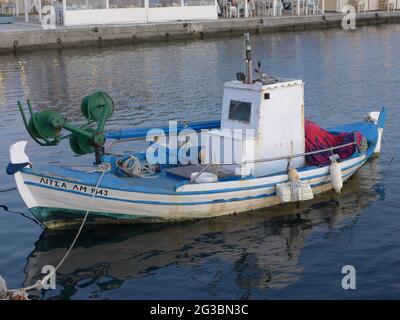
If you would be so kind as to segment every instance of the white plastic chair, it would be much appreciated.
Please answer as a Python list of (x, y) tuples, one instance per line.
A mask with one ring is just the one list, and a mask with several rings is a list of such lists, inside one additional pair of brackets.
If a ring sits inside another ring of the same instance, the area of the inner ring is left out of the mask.
[(14, 3), (0, 3), (1, 13), (11, 15), (16, 15), (16, 4)]
[(237, 16), (240, 17), (241, 13), (242, 12), (243, 12), (243, 16), (247, 15), (245, 13), (245, 1), (248, 1), (246, 0), (239, 0), (237, 8)]
[(311, 13), (314, 14), (318, 13), (318, 4), (317, 0), (307, 0), (305, 8), (305, 14), (307, 15), (309, 14), (309, 10), (311, 9)]
[(390, 10), (395, 11), (396, 9), (396, 0), (384, 0), (382, 4), (383, 9), (385, 9), (386, 6), (388, 13)]
[(255, 2), (248, 2), (248, 15), (249, 17), (253, 17), (256, 16), (256, 6)]
[(356, 8), (356, 10), (358, 13), (362, 11), (365, 13), (366, 11), (367, 3), (366, 5), (366, 0), (354, 0), (349, 3), (352, 5)]
[(272, 12), (273, 8), (273, 0), (263, 0), (262, 2), (262, 6), (263, 14), (266, 16), (270, 16)]
[(299, 14), (304, 14), (306, 9), (306, 0), (299, 0), (301, 1), (295, 0), (291, 0), (291, 4), (292, 14), (298, 14), (299, 11)]
[(226, 13), (227, 17), (232, 18), (232, 16), (234, 17), (238, 17), (238, 11), (236, 6), (233, 6), (231, 2), (227, 2), (226, 5)]
[(275, 4), (275, 10), (274, 15), (276, 16), (280, 16), (278, 15), (282, 16), (283, 15), (283, 11), (284, 7), (282, 1), (280, 0), (274, 0)]

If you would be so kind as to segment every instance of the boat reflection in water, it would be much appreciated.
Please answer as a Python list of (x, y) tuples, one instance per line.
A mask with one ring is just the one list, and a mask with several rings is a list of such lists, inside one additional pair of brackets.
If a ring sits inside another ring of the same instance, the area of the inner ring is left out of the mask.
[[(57, 274), (57, 290), (36, 293), (37, 298), (74, 298), (80, 291), (89, 286), (99, 299), (110, 290), (118, 290), (124, 282), (132, 283), (140, 278), (147, 277), (165, 277), (166, 273), (171, 279), (162, 279), (166, 298), (171, 297), (175, 284), (181, 277), (182, 268), (199, 268), (190, 279), (194, 281), (193, 288), (199, 288), (195, 281), (207, 283), (209, 298), (248, 298), (252, 289), (282, 288), (296, 281), (303, 273), (299, 258), (307, 237), (316, 225), (324, 225), (328, 230), (339, 226), (355, 224), (363, 209), (380, 198), (384, 197), (384, 189), (380, 182), (380, 170), (377, 159), (373, 159), (360, 169), (358, 173), (348, 181), (340, 197), (331, 192), (317, 196), (314, 200), (296, 205), (287, 205), (251, 212), (221, 217), (174, 224), (103, 226), (86, 228), (66, 261)], [(57, 265), (76, 233), (76, 229), (71, 230), (45, 230), (36, 243), (34, 251), (30, 255), (25, 269), (26, 277), (23, 285), (31, 285), (41, 277), (41, 270), (44, 265)], [(139, 286), (136, 290), (126, 290), (125, 294), (118, 293), (118, 297), (137, 299), (149, 299), (153, 297), (144, 295)], [(224, 282), (223, 288), (235, 288), (235, 292), (220, 294), (219, 282)], [(192, 293), (182, 293), (181, 298), (198, 297), (199, 289), (194, 289)], [(159, 298), (160, 286), (154, 286), (154, 291)], [(180, 268), (170, 271), (171, 266)], [(171, 272), (175, 272), (176, 277), (172, 277)], [(147, 294), (152, 289), (146, 288)], [(216, 292), (212, 295), (213, 287)]]

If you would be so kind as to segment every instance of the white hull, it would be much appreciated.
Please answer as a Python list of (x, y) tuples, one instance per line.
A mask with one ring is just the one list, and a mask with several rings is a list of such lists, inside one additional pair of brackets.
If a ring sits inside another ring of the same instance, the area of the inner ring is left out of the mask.
[[(90, 211), (106, 216), (119, 217), (123, 220), (150, 218), (158, 220), (173, 220), (212, 217), (252, 210), (280, 204), (280, 200), (276, 193), (276, 184), (287, 181), (287, 174), (248, 180), (223, 182), (206, 184), (190, 184), (173, 194), (156, 194), (100, 188)], [(38, 175), (18, 171), (15, 176), (19, 191), (29, 209), (42, 208), (54, 208), (62, 210), (71, 210), (84, 212), (89, 208), (92, 197), (93, 188), (83, 184), (61, 180), (56, 178), (52, 181)], [(301, 180), (307, 182), (311, 185), (314, 195), (332, 189), (329, 172), (329, 166), (299, 173)], [(362, 166), (367, 159), (366, 155), (362, 155), (342, 162), (342, 170), (343, 180), (346, 180)], [(68, 221), (58, 221), (59, 224), (64, 224)], [(202, 191), (196, 191), (200, 186)]]

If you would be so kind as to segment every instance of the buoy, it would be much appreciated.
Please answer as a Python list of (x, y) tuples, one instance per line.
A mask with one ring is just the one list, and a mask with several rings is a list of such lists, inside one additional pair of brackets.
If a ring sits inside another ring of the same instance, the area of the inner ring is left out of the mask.
[(298, 171), (294, 168), (288, 168), (288, 178), (289, 182), (277, 184), (276, 189), (277, 195), (282, 203), (289, 202), (295, 202), (304, 201), (308, 200), (313, 199), (313, 192), (311, 187), (309, 183), (305, 181), (301, 181), (299, 175)]
[(298, 172), (295, 168), (289, 168), (289, 169), (288, 175), (289, 181), (294, 182), (298, 182), (300, 180)]
[(208, 161), (207, 157), (208, 153), (206, 149), (205, 148), (201, 148), (198, 154), (198, 160), (200, 164), (207, 164), (207, 159)]
[(336, 154), (329, 157), (330, 161), (331, 159), (330, 172), (331, 184), (336, 193), (340, 194), (340, 192), (343, 186), (343, 180), (341, 170), (341, 165), (337, 160), (339, 159), (339, 155)]

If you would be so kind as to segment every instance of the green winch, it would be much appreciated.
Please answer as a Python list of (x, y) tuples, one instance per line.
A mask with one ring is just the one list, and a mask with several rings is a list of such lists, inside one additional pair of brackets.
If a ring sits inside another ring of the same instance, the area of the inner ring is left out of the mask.
[[(68, 138), (72, 150), (76, 155), (81, 155), (96, 152), (96, 162), (99, 162), (104, 151), (103, 147), (106, 141), (104, 133), (104, 128), (106, 120), (113, 114), (114, 108), (114, 103), (110, 96), (104, 92), (99, 91), (83, 98), (81, 105), (81, 112), (88, 121), (84, 126), (79, 127), (68, 122), (66, 118), (53, 109), (49, 108), (39, 112), (34, 112), (30, 100), (27, 100), (28, 109), (31, 116), (28, 122), (20, 100), (17, 102), (26, 128), (32, 139), (42, 146), (51, 146), (59, 144), (62, 140)], [(63, 129), (69, 131), (69, 134), (62, 136), (61, 133)], [(95, 129), (89, 125), (98, 122)]]

